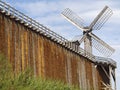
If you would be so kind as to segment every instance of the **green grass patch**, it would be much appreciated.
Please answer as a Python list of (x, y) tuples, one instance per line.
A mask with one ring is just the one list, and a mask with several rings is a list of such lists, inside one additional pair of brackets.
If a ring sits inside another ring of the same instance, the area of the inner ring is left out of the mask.
[(19, 75), (15, 76), (12, 70), (12, 68), (10, 64), (6, 58), (2, 55), (0, 55), (0, 90), (79, 90), (79, 89), (73, 86), (69, 86), (69, 85), (63, 83), (63, 82), (52, 80), (48, 80), (40, 78), (37, 77), (36, 79), (31, 73), (33, 72), (29, 69), (28, 69), (25, 71), (20, 73)]

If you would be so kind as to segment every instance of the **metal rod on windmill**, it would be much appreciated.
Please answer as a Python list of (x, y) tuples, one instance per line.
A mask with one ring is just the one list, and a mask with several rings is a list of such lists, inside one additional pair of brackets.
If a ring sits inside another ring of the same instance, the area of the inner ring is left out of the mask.
[(101, 28), (107, 20), (111, 17), (113, 13), (111, 9), (107, 6), (106, 5), (93, 21), (89, 26), (85, 26), (83, 25), (83, 21), (78, 15), (68, 8), (67, 8), (60, 14), (63, 16), (70, 22), (74, 25), (78, 27), (79, 29), (83, 31), (83, 37), (79, 40), (78, 40), (80, 44), (83, 42), (84, 42), (84, 47), (85, 51), (90, 52), (88, 53), (92, 53), (92, 47), (96, 48), (97, 50), (105, 56), (107, 57), (111, 56), (114, 52), (115, 50), (110, 46), (91, 32), (94, 30), (100, 30)]

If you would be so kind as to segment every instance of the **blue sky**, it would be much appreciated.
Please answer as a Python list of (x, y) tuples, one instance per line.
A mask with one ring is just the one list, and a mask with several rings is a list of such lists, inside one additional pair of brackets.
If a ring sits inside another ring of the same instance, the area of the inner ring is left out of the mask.
[(88, 26), (105, 5), (107, 5), (112, 9), (114, 14), (112, 16), (104, 25), (100, 30), (93, 31), (93, 33), (97, 35), (99, 37), (104, 41), (116, 49), (116, 52), (110, 57), (113, 59), (117, 62), (116, 76), (117, 78), (117, 90), (119, 90), (120, 88), (120, 50), (120, 28), (119, 30), (120, 24), (120, 0), (3, 0), (5, 1), (20, 11), (31, 17), (52, 30), (68, 39), (72, 39), (74, 36), (83, 34), (82, 33), (82, 31), (77, 28), (62, 17), (60, 14), (65, 8), (69, 8), (73, 10), (75, 12), (81, 17), (82, 17), (85, 22)]

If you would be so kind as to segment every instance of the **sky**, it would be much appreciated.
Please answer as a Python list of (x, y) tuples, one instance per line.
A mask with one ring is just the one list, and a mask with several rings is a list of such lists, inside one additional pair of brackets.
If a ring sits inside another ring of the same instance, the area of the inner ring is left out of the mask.
[(61, 12), (66, 8), (69, 8), (79, 15), (84, 21), (85, 25), (89, 25), (97, 15), (103, 8), (106, 5), (110, 7), (113, 11), (113, 15), (112, 16), (103, 26), (100, 30), (95, 30), (92, 32), (96, 35), (111, 46), (116, 50), (114, 54), (109, 58), (111, 58), (117, 62), (116, 76), (117, 80), (117, 90), (119, 90), (120, 88), (120, 28), (119, 30), (120, 24), (120, 0), (3, 0), (6, 2), (17, 9), (30, 17), (31, 17), (40, 23), (49, 28), (53, 31), (57, 33), (70, 40), (76, 36), (77, 35), (82, 35), (82, 31), (77, 28), (61, 16)]

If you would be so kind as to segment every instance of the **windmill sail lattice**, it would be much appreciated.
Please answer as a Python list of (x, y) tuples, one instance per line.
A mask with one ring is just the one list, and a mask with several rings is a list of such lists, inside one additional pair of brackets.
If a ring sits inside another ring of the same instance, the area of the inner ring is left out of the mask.
[(114, 49), (107, 44), (95, 35), (94, 34), (90, 34), (92, 37), (92, 46), (96, 48), (99, 52), (103, 53), (104, 55), (108, 57), (111, 56), (114, 51)]
[(102, 11), (101, 11), (90, 25), (89, 28), (93, 30), (99, 30), (104, 24), (112, 15), (113, 13), (111, 9), (107, 6), (106, 5)]
[(71, 10), (68, 8), (67, 8), (60, 14), (62, 15), (69, 21), (80, 29), (83, 29), (84, 28), (83, 24), (84, 26), (84, 22), (82, 18), (81, 18)]
[(93, 21), (89, 26), (84, 26), (84, 25), (83, 21), (84, 22), (78, 15), (68, 8), (67, 8), (61, 13), (62, 15), (63, 16), (70, 22), (76, 26), (81, 30), (83, 31), (83, 37), (79, 40), (78, 40), (80, 44), (84, 41), (84, 47), (85, 51), (87, 51), (91, 53), (92, 53), (92, 46), (94, 47), (101, 53), (105, 56), (107, 57), (111, 56), (114, 51), (115, 51), (112, 47), (107, 44), (102, 40), (92, 33), (93, 30), (100, 30), (101, 28), (107, 20), (111, 17), (113, 13), (111, 9), (107, 6), (106, 5)]

